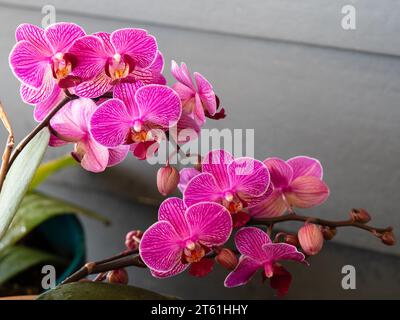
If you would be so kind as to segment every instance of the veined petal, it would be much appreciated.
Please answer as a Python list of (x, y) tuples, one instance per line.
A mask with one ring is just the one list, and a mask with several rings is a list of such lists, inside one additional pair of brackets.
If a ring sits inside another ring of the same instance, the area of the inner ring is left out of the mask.
[(101, 145), (95, 141), (91, 138), (88, 138), (81, 142), (78, 142), (77, 147), (79, 149), (84, 150), (84, 154), (81, 162), (81, 166), (85, 169), (89, 171), (97, 173), (105, 170), (107, 166), (109, 159), (109, 153), (107, 148)]
[(235, 287), (243, 285), (249, 282), (254, 275), (258, 269), (262, 267), (260, 263), (246, 256), (242, 256), (240, 259), (238, 264), (234, 270), (230, 273), (228, 275), (224, 282), (225, 287)]
[(293, 170), (291, 166), (287, 164), (284, 160), (279, 158), (273, 157), (271, 158), (267, 158), (264, 162), (268, 169), (270, 173), (272, 185), (276, 188), (282, 188), (287, 187), (292, 180), (293, 174)]
[(209, 82), (204, 76), (197, 72), (194, 72), (194, 78), (196, 82), (198, 90), (199, 95), (201, 99), (203, 106), (209, 113), (210, 115), (214, 115), (217, 107), (215, 94), (213, 90), (212, 86)]
[(79, 26), (73, 23), (59, 22), (61, 23), (56, 23), (48, 27), (45, 31), (45, 36), (52, 48), (54, 54), (58, 52), (65, 53), (75, 40), (81, 37), (86, 36), (84, 30)]
[(213, 176), (209, 173), (204, 172), (198, 175), (191, 179), (186, 188), (184, 192), (183, 198), (186, 206), (190, 206), (199, 202), (208, 201), (216, 202), (220, 200), (222, 191), (217, 184)]
[(293, 170), (293, 176), (292, 180), (294, 180), (298, 177), (303, 176), (312, 176), (317, 178), (322, 179), (323, 175), (323, 169), (321, 164), (319, 160), (317, 159), (305, 156), (298, 156), (287, 160), (287, 164), (291, 166)]
[[(50, 95), (43, 101), (36, 104), (34, 112), (34, 117), (37, 122), (39, 122), (43, 120), (53, 108), (57, 105), (66, 97), (64, 92), (58, 87), (60, 86), (55, 85)], [(23, 90), (21, 87), (21, 91)]]
[(158, 125), (162, 127), (167, 128), (174, 126), (179, 120), (181, 113), (181, 103), (177, 94), (170, 87), (159, 85), (148, 85), (138, 89), (135, 95), (135, 99), (139, 110), (142, 122), (145, 122)]
[(158, 50), (157, 45), (156, 39), (152, 36), (148, 34), (146, 30), (140, 29), (129, 28), (125, 29), (121, 29), (114, 31), (111, 35), (111, 42), (115, 48), (118, 53), (122, 55), (125, 54), (129, 55), (134, 61), (136, 66), (142, 68), (148, 67), (155, 59)]
[(56, 85), (49, 65), (44, 75), (42, 85), (38, 88), (34, 88), (25, 84), (22, 84), (20, 90), (21, 97), (24, 102), (30, 104), (37, 104), (44, 101), (49, 98), (49, 97), (57, 86)]
[(194, 113), (195, 119), (199, 125), (203, 125), (205, 123), (206, 119), (203, 105), (200, 97), (199, 94), (195, 94), (195, 102)]
[(9, 58), (10, 66), (15, 75), (21, 82), (38, 89), (42, 85), (45, 74), (50, 65), (49, 61), (49, 57), (45, 55), (41, 50), (31, 43), (25, 40), (24, 40), (17, 43), (12, 50)]
[(269, 243), (271, 244), (266, 244), (262, 246), (262, 250), (263, 250), (266, 261), (274, 262), (281, 260), (291, 260), (301, 262), (305, 262), (305, 257), (303, 253), (299, 252), (295, 246), (289, 244), (283, 243)]
[(104, 72), (102, 72), (95, 78), (91, 80), (82, 83), (75, 87), (75, 94), (81, 97), (90, 98), (95, 98), (99, 97), (112, 89), (111, 81), (111, 77), (110, 79)]
[(187, 222), (190, 228), (191, 236), (200, 241), (205, 246), (210, 248), (214, 246), (218, 246), (224, 244), (229, 238), (232, 228), (232, 219), (230, 213), (226, 208), (219, 204), (211, 202), (203, 202), (190, 206), (187, 210), (185, 214)]
[(126, 157), (129, 151), (129, 145), (121, 145), (116, 147), (108, 149), (109, 153), (109, 157), (107, 167), (108, 167), (114, 166), (122, 162)]
[(152, 275), (156, 278), (160, 278), (160, 279), (174, 276), (179, 274), (185, 271), (190, 265), (191, 264), (184, 264), (180, 262), (174, 266), (171, 270), (164, 272), (162, 272), (154, 270), (150, 270)]
[(287, 209), (287, 205), (284, 200), (282, 196), (282, 192), (279, 190), (273, 190), (271, 194), (262, 201), (255, 205), (249, 208), (249, 214), (254, 217), (259, 218), (263, 218), (274, 217), (279, 216), (285, 213)]
[(165, 272), (171, 270), (177, 266), (181, 261), (182, 249), (179, 244), (181, 240), (171, 224), (166, 221), (159, 221), (146, 230), (143, 235), (140, 244), (140, 255), (143, 261), (149, 268), (159, 272)]
[(244, 227), (237, 232), (235, 236), (235, 244), (237, 248), (242, 255), (248, 256), (253, 259), (260, 262), (264, 261), (265, 253), (262, 249), (263, 245), (272, 243), (267, 233), (258, 228), (254, 227)]
[(50, 122), (51, 126), (57, 133), (58, 137), (62, 139), (67, 141), (74, 142), (79, 141), (85, 139), (88, 135), (88, 124), (91, 116), (97, 107), (95, 103), (90, 99), (81, 98), (72, 101), (68, 103), (52, 118)]
[(233, 156), (228, 152), (224, 150), (215, 150), (208, 152), (204, 157), (202, 161), (202, 172), (207, 172), (211, 174), (215, 179), (216, 183), (219, 187), (220, 190), (224, 190), (231, 187), (228, 171), (228, 166), (233, 160)]
[(260, 196), (266, 192), (270, 183), (270, 175), (268, 169), (262, 162), (249, 157), (244, 157), (233, 160), (228, 166), (228, 171), (231, 188), (237, 192), (241, 199), (249, 202), (252, 198)]
[(166, 199), (162, 202), (159, 208), (158, 215), (158, 221), (168, 221), (173, 226), (175, 230), (181, 238), (185, 238), (185, 237), (189, 236), (190, 231), (187, 223), (185, 215), (186, 207), (184, 203), (181, 199), (174, 197)]
[(84, 81), (96, 78), (103, 72), (105, 76), (105, 68), (108, 57), (108, 54), (104, 46), (103, 41), (99, 37), (95, 36), (83, 36), (75, 41), (69, 51), (72, 55), (76, 57), (76, 65), (73, 70), (74, 75), (81, 77)]
[(112, 44), (111, 41), (111, 37), (110, 39), (111, 34), (106, 32), (98, 32), (93, 34), (93, 36), (95, 36), (101, 39), (103, 42), (105, 50), (108, 56), (111, 57), (115, 54), (115, 49)]
[(201, 173), (201, 172), (197, 170), (194, 168), (182, 168), (184, 169), (180, 170), (180, 180), (178, 186), (178, 188), (183, 194), (190, 180), (196, 176)]
[(115, 86), (113, 94), (114, 98), (119, 99), (123, 101), (126, 107), (128, 112), (131, 116), (132, 119), (137, 118), (138, 118), (140, 114), (138, 108), (138, 107), (135, 101), (135, 94), (136, 92), (142, 85), (138, 83), (132, 84), (134, 83), (121, 83)]
[(323, 203), (328, 197), (330, 192), (328, 186), (321, 180), (313, 176), (300, 176), (293, 181), (290, 186), (289, 191), (285, 192), (286, 198), (290, 204), (296, 207), (301, 208), (309, 208)]
[(132, 123), (132, 119), (124, 103), (118, 99), (110, 99), (100, 105), (93, 114), (90, 123), (90, 131), (94, 139), (102, 145), (110, 148), (119, 146), (119, 145), (123, 144), (130, 130)]
[(179, 82), (176, 82), (176, 83), (172, 85), (172, 89), (177, 92), (177, 93), (182, 101), (184, 103), (195, 96), (196, 92), (194, 90)]
[(183, 62), (182, 61), (180, 68), (179, 66), (173, 59), (171, 62), (171, 72), (175, 79), (189, 88), (196, 92), (196, 89), (191, 78), (189, 71), (185, 63)]
[(161, 74), (163, 70), (164, 64), (163, 56), (162, 56), (161, 52), (158, 52), (155, 60), (154, 61), (149, 67), (145, 68), (135, 68), (131, 74), (129, 75), (133, 76), (136, 81), (140, 81), (144, 83), (145, 84), (156, 84), (165, 85), (166, 81), (165, 77)]
[(54, 147), (60, 147), (65, 145), (69, 143), (69, 142), (63, 140), (57, 137), (53, 134), (51, 134), (50, 137), (49, 146)]
[(49, 44), (46, 39), (44, 34), (44, 30), (38, 26), (31, 24), (25, 23), (18, 26), (16, 30), (16, 40), (17, 42), (25, 40), (29, 42), (35, 46), (38, 50), (42, 52), (44, 56), (52, 56), (52, 51)]

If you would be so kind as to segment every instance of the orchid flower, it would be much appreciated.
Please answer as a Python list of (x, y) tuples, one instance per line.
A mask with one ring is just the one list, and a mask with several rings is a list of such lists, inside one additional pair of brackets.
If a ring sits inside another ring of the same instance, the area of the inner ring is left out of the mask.
[(211, 116), (215, 114), (217, 109), (217, 99), (212, 86), (207, 79), (198, 72), (194, 72), (195, 84), (193, 81), (185, 63), (181, 63), (180, 68), (175, 61), (172, 61), (171, 72), (178, 82), (171, 87), (177, 92), (181, 99), (184, 113), (190, 115), (196, 122), (200, 126), (204, 124), (205, 120), (205, 111)]
[(158, 221), (145, 231), (140, 242), (140, 255), (145, 264), (151, 269), (152, 273), (155, 277), (169, 277), (183, 272), (190, 264), (199, 263), (213, 247), (223, 245), (229, 238), (232, 228), (232, 221), (229, 212), (222, 206), (218, 204), (209, 202), (199, 203), (189, 207), (186, 207), (181, 199), (177, 198), (169, 198), (162, 203), (159, 209), (158, 217)]
[(91, 132), (94, 138), (103, 146), (111, 148), (126, 144), (131, 145), (132, 152), (137, 148), (144, 148), (156, 142), (157, 138), (154, 133), (158, 130), (165, 130), (177, 123), (181, 114), (181, 104), (179, 98), (175, 92), (167, 86), (159, 85), (150, 85), (139, 87), (137, 90), (138, 84), (122, 83), (114, 89), (114, 98), (102, 103), (94, 113), (91, 119)]
[(163, 60), (162, 55), (158, 52), (156, 39), (152, 36), (148, 34), (146, 30), (140, 29), (127, 28), (114, 31), (110, 34), (103, 32), (97, 33), (93, 35), (83, 37), (76, 41), (71, 49), (71, 53), (76, 57), (76, 67), (74, 71), (84, 82), (80, 84), (75, 88), (75, 92), (78, 96), (90, 98), (98, 97), (111, 90), (120, 83), (140, 81), (145, 84), (153, 83), (160, 84), (165, 84), (165, 79), (161, 74), (163, 67)]
[(252, 216), (259, 217), (272, 217), (279, 216), (286, 212), (291, 206), (301, 208), (308, 208), (316, 206), (324, 202), (329, 197), (329, 188), (322, 180), (323, 174), (323, 170), (320, 162), (316, 159), (304, 156), (298, 156), (285, 161), (278, 158), (269, 158), (264, 161), (270, 172), (271, 176), (271, 183), (273, 187), (272, 194), (267, 197), (262, 197), (257, 205), (252, 207), (249, 211)]
[(91, 99), (81, 98), (72, 101), (68, 103), (52, 118), (50, 123), (52, 130), (57, 135), (51, 139), (52, 146), (62, 144), (60, 140), (74, 143), (74, 150), (71, 155), (81, 164), (83, 168), (89, 171), (96, 172), (104, 171), (106, 167), (115, 165), (124, 160), (129, 150), (129, 146), (119, 146), (115, 148), (108, 148), (101, 145), (93, 139), (89, 131), (88, 124), (93, 113), (97, 108), (97, 106)]
[(267, 233), (255, 227), (244, 227), (237, 232), (235, 238), (235, 244), (241, 255), (239, 262), (235, 269), (229, 274), (225, 280), (225, 287), (234, 287), (246, 284), (259, 269), (263, 269), (264, 275), (267, 278), (272, 278), (274, 275), (274, 269), (278, 261), (285, 260), (291, 260), (301, 262), (307, 264), (304, 254), (298, 251), (295, 246), (284, 243), (272, 243)]
[(81, 27), (72, 23), (56, 23), (44, 30), (37, 26), (30, 24), (23, 24), (18, 27), (16, 31), (16, 38), (17, 42), (10, 54), (9, 60), (11, 69), (22, 84), (20, 91), (22, 99), (25, 103), (36, 105), (39, 104), (38, 111), (35, 111), (35, 117), (41, 120), (43, 111), (41, 109), (40, 104), (51, 96), (58, 96), (60, 92), (60, 88), (66, 88), (75, 84), (76, 78), (73, 73), (76, 62), (75, 57), (68, 51), (75, 40), (85, 35), (85, 33)]
[(233, 214), (241, 212), (243, 208), (252, 207), (255, 200), (262, 195), (269, 192), (270, 176), (267, 167), (261, 162), (249, 157), (244, 157), (235, 159), (231, 154), (223, 150), (215, 150), (208, 153), (202, 161), (202, 172), (190, 179), (184, 191), (184, 201), (187, 206), (203, 201), (217, 202), (223, 205)]

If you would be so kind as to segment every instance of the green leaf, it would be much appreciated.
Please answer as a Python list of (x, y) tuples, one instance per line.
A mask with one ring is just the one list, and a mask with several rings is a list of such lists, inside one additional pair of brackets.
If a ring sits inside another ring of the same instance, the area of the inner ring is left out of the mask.
[(43, 182), (51, 175), (67, 167), (76, 165), (78, 163), (68, 154), (56, 159), (47, 162), (40, 165), (35, 174), (29, 186), (29, 190), (33, 190)]
[(39, 295), (38, 300), (170, 300), (175, 298), (163, 295), (141, 288), (131, 286), (96, 282), (74, 282), (76, 283), (65, 284)]
[(28, 234), (35, 228), (47, 220), (58, 215), (69, 214), (77, 214), (96, 219), (104, 223), (108, 224), (109, 220), (102, 216), (89, 210), (85, 209), (73, 204), (36, 192), (32, 193), (28, 193), (24, 198), (10, 226), (2, 240), (0, 242), (0, 252), (9, 246), (14, 244)]
[(48, 146), (50, 135), (48, 128), (47, 127), (43, 129), (29, 142), (18, 156), (11, 167), (10, 167), (2, 188), (0, 195), (0, 240), (4, 236), (19, 206), (38, 167)]
[(14, 277), (20, 273), (34, 266), (42, 264), (52, 264), (65, 265), (66, 261), (54, 255), (42, 251), (37, 249), (30, 248), (23, 246), (12, 246), (0, 253), (0, 285), (6, 282)]

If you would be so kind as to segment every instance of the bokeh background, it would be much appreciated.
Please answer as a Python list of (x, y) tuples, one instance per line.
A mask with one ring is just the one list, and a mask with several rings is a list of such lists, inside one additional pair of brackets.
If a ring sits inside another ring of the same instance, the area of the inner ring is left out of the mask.
[[(261, 160), (272, 155), (288, 158), (302, 153), (319, 158), (324, 165), (325, 179), (331, 188), (331, 197), (325, 204), (308, 212), (325, 218), (344, 219), (352, 207), (365, 207), (372, 215), (376, 226), (392, 225), (397, 232), (400, 226), (399, 205), (400, 175), (400, 37), (399, 2), (395, 0), (334, 0), (291, 1), (287, 0), (205, 0), (201, 1), (157, 0), (80, 1), (0, 0), (0, 97), (9, 115), (19, 141), (34, 125), (31, 106), (24, 105), (19, 96), (19, 84), (8, 67), (8, 55), (15, 42), (14, 32), (19, 23), (27, 22), (40, 25), (43, 17), (41, 10), (44, 5), (55, 5), (58, 20), (79, 23), (88, 33), (126, 27), (143, 27), (156, 36), (166, 61), (165, 74), (172, 85), (169, 71), (171, 59), (186, 62), (191, 70), (202, 72), (212, 83), (229, 115), (224, 121), (208, 121), (207, 128), (255, 128), (255, 156)], [(41, 188), (47, 192), (85, 206), (111, 218), (113, 225), (106, 227), (97, 222), (83, 219), (87, 240), (88, 258), (92, 260), (104, 258), (122, 250), (125, 233), (132, 229), (144, 229), (156, 220), (157, 208), (148, 204), (161, 199), (155, 188), (155, 174), (158, 168), (130, 157), (121, 165), (96, 176), (75, 166), (53, 177)], [(287, 297), (292, 299), (341, 298), (400, 298), (400, 251), (398, 246), (388, 248), (364, 231), (340, 229), (335, 241), (326, 245), (326, 250), (311, 260), (311, 267), (292, 265), (293, 285)], [(271, 299), (273, 292), (257, 278), (244, 288), (225, 289), (222, 283), (226, 272), (217, 266), (212, 275), (202, 280), (185, 275), (161, 281), (152, 278), (146, 270), (129, 269), (131, 284), (186, 298)], [(357, 290), (343, 290), (341, 286), (341, 267), (348, 264), (355, 266), (357, 273)], [(356, 7), (356, 30), (346, 31), (341, 27), (342, 7), (348, 3)], [(65, 149), (49, 149), (46, 156), (50, 159), (69, 151)], [(6, 140), (6, 132), (0, 128), (1, 145)], [(290, 224), (283, 227), (294, 228)]]

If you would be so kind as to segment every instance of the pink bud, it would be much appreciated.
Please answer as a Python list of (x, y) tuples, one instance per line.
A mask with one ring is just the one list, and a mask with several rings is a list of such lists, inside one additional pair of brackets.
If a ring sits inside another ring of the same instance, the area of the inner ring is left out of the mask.
[(238, 263), (238, 259), (235, 253), (231, 250), (226, 248), (222, 248), (215, 258), (216, 262), (229, 271), (230, 271), (234, 270)]
[(166, 196), (173, 192), (176, 189), (179, 182), (180, 176), (179, 178), (179, 173), (176, 168), (169, 165), (166, 166), (161, 168), (160, 168), (157, 173), (157, 186), (160, 193), (164, 196)]
[(111, 283), (120, 284), (128, 284), (129, 279), (128, 276), (128, 275), (125, 269), (117, 269), (115, 270), (109, 271), (106, 278), (107, 282)]
[(298, 234), (298, 238), (301, 246), (304, 252), (308, 255), (316, 255), (322, 248), (324, 240), (323, 235), (319, 226), (307, 222), (304, 226), (299, 229)]
[(140, 240), (142, 238), (143, 234), (143, 232), (139, 230), (134, 230), (129, 232), (128, 232), (125, 239), (125, 243), (126, 247), (130, 250), (137, 250), (139, 246)]
[(381, 239), (384, 244), (391, 246), (395, 245), (395, 243), (396, 243), (394, 234), (392, 230), (388, 231), (387, 231), (382, 234)]

